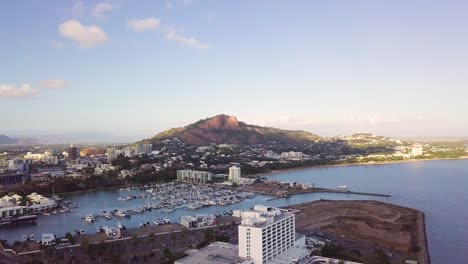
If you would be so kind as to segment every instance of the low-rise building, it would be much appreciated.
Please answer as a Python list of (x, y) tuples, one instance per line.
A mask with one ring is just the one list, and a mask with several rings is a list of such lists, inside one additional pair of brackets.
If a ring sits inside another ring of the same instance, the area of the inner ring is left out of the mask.
[(117, 170), (117, 166), (114, 166), (110, 164), (97, 164), (95, 170), (95, 174), (100, 175), (108, 172)]
[(411, 156), (413, 156), (414, 157), (423, 155), (423, 149), (422, 145), (419, 144), (415, 144), (411, 146)]
[(44, 233), (46, 234), (42, 234), (42, 238), (41, 241), (42, 245), (47, 246), (54, 245), (56, 240), (56, 238), (55, 234), (51, 233)]
[(213, 173), (205, 171), (184, 170), (178, 170), (177, 173), (177, 181), (183, 182), (194, 183), (205, 183), (212, 180)]
[(215, 224), (215, 217), (211, 215), (199, 215), (191, 216), (187, 215), (185, 216), (181, 216), (180, 219), (180, 224), (190, 229), (191, 228), (198, 228), (202, 227), (211, 226)]
[(244, 258), (239, 256), (238, 252), (239, 250), (237, 245), (235, 245), (223, 242), (215, 242), (205, 247), (193, 252), (190, 252), (188, 256), (185, 257), (174, 262), (176, 264), (192, 264), (196, 263), (205, 264), (218, 264), (222, 263), (227, 264), (253, 264), (253, 260)]
[(0, 185), (9, 185), (18, 184), (30, 179), (30, 174), (25, 173), (13, 172), (6, 172), (0, 174)]
[(291, 159), (302, 160), (303, 156), (303, 153), (301, 152), (290, 151), (288, 152), (284, 152), (281, 154), (281, 158), (286, 159)]

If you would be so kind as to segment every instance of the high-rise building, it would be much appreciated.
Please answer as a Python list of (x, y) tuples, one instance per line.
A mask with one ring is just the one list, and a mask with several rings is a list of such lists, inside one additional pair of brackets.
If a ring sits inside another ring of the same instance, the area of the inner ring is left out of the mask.
[(238, 182), (239, 178), (241, 178), (241, 168), (236, 166), (233, 166), (229, 168), (229, 174), (228, 179), (233, 182)]
[(266, 263), (270, 260), (278, 256), (285, 251), (295, 246), (295, 214), (288, 212), (282, 212), (280, 209), (261, 205), (255, 205), (253, 210), (243, 211), (235, 211), (234, 216), (242, 218), (241, 226), (239, 224), (239, 256), (245, 258), (254, 260), (254, 264), (261, 264)]
[(109, 162), (113, 161), (114, 160), (117, 158), (117, 149), (115, 148), (107, 148), (107, 158)]
[(78, 149), (72, 145), (71, 144), (70, 149), (69, 147), (67, 151), (68, 155), (68, 160), (76, 160), (78, 157)]
[(151, 153), (153, 149), (153, 145), (148, 143), (144, 144), (143, 145), (143, 150), (144, 154), (149, 154)]

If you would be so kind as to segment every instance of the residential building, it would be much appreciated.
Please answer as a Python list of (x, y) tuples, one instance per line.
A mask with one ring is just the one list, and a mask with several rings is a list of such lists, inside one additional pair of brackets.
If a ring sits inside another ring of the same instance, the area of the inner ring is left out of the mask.
[(18, 184), (23, 182), (31, 178), (29, 174), (16, 172), (8, 172), (4, 173), (1, 173), (0, 176), (0, 185), (7, 185)]
[(231, 182), (242, 185), (246, 185), (251, 184), (255, 182), (255, 179), (249, 178), (245, 178), (241, 177), (241, 168), (236, 166), (233, 166), (229, 168), (229, 174), (228, 178)]
[(42, 234), (42, 238), (41, 241), (42, 245), (47, 246), (54, 245), (56, 241), (56, 237), (55, 234), (51, 233), (45, 233), (47, 234)]
[(211, 264), (218, 264), (222, 263), (227, 264), (231, 263), (234, 264), (253, 264), (253, 260), (239, 257), (238, 252), (239, 250), (237, 245), (235, 245), (223, 242), (215, 242), (203, 248), (189, 252), (188, 251), (189, 255), (185, 257), (174, 262), (176, 264), (192, 264), (196, 263)]
[(101, 175), (108, 172), (117, 170), (118, 167), (110, 164), (97, 164), (95, 168), (95, 174), (100, 175)]
[(25, 172), (29, 171), (29, 163), (24, 160), (18, 159), (19, 158), (16, 158), (8, 160), (8, 169), (13, 170), (20, 172)]
[(281, 158), (286, 159), (296, 159), (301, 160), (303, 158), (303, 154), (302, 152), (298, 152), (290, 151), (288, 152), (284, 152), (281, 154)]
[[(290, 212), (276, 208), (260, 205), (255, 205), (253, 210), (243, 211), (235, 210), (233, 216), (242, 218), (241, 226), (239, 224), (239, 256), (243, 258), (252, 259), (255, 264), (261, 264), (266, 263), (292, 248), (296, 245), (295, 222), (295, 215)], [(293, 255), (297, 255), (303, 257), (308, 253), (300, 250)], [(292, 258), (291, 261), (285, 263), (292, 263)]]
[(116, 159), (118, 155), (117, 150), (116, 148), (107, 148), (107, 160), (110, 162)]
[(137, 155), (141, 155), (143, 154), (147, 155), (151, 153), (152, 151), (153, 145), (148, 143), (137, 143), (135, 146), (135, 152)]
[(423, 149), (422, 145), (418, 144), (413, 144), (415, 145), (411, 146), (411, 156), (413, 156), (414, 157), (423, 155)]
[(233, 166), (229, 168), (229, 174), (228, 179), (233, 182), (237, 182), (238, 180), (241, 176), (241, 168), (236, 166)]
[(28, 206), (17, 206), (16, 204), (21, 200), (21, 196), (17, 195), (9, 196), (7, 197), (5, 196), (0, 199), (0, 219), (5, 218), (24, 215), (26, 214), (35, 213), (51, 209), (56, 207), (57, 203), (52, 199), (48, 198), (36, 193), (32, 193), (26, 198), (33, 203)]
[(181, 182), (196, 183), (205, 183), (212, 180), (212, 173), (210, 172), (204, 171), (184, 170), (178, 170), (177, 173), (177, 180)]
[(180, 217), (180, 224), (181, 224), (187, 228), (197, 228), (202, 227), (211, 226), (215, 224), (215, 217), (212, 215), (204, 215), (198, 214), (200, 215), (190, 216), (188, 215)]

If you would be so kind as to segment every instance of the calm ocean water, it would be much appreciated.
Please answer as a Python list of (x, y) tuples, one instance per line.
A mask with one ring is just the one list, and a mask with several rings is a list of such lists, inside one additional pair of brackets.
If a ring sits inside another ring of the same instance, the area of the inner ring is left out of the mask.
[[(158, 218), (170, 217), (173, 221), (177, 221), (181, 215), (224, 211), (247, 208), (255, 204), (263, 204), (281, 206), (316, 200), (323, 198), (340, 200), (359, 199), (373, 199), (418, 209), (426, 213), (426, 224), (429, 247), (432, 263), (436, 264), (453, 263), (465, 263), (468, 258), (468, 208), (466, 204), (468, 200), (468, 160), (443, 160), (367, 166), (324, 167), (278, 173), (268, 178), (305, 183), (315, 183), (318, 187), (335, 188), (339, 185), (348, 185), (351, 190), (391, 194), (390, 198), (373, 197), (344, 194), (307, 194), (295, 196), (287, 199), (280, 199), (268, 201), (268, 197), (259, 196), (236, 205), (204, 208), (197, 210), (180, 210), (170, 213), (154, 211), (139, 215), (133, 215), (130, 219), (120, 220), (126, 227), (136, 227), (140, 221), (152, 221)], [(135, 200), (124, 202), (116, 199), (120, 196), (126, 196), (129, 192), (112, 191), (102, 191), (73, 195), (64, 198), (80, 204), (80, 208), (76, 208), (72, 213), (55, 215), (39, 218), (36, 225), (25, 225), (13, 228), (9, 227), (0, 228), (0, 238), (11, 241), (20, 240), (23, 234), (34, 234), (39, 238), (42, 233), (53, 232), (60, 236), (77, 229), (83, 229), (88, 233), (94, 233), (98, 225), (115, 226), (119, 220), (115, 219), (109, 221), (101, 220), (93, 224), (88, 224), (80, 218), (87, 214), (98, 213), (104, 210), (133, 208), (141, 206), (146, 203), (146, 199)]]

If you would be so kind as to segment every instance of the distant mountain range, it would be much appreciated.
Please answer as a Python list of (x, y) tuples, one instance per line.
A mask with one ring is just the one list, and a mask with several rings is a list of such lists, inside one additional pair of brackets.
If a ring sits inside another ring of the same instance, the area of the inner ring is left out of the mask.
[(6, 136), (7, 135), (0, 135), (0, 145), (13, 144), (17, 144), (15, 143), (19, 140)]
[(204, 119), (184, 127), (170, 129), (158, 134), (144, 142), (154, 143), (167, 139), (177, 138), (187, 144), (194, 145), (207, 145), (211, 143), (222, 144), (235, 144), (240, 145), (259, 144), (274, 141), (280, 143), (305, 143), (315, 141), (321, 137), (309, 132), (301, 130), (284, 130), (275, 128), (252, 125), (241, 122), (234, 116), (221, 114), (210, 118)]
[(45, 143), (41, 141), (33, 138), (13, 138), (6, 135), (0, 135), (0, 145), (31, 145), (40, 144)]

